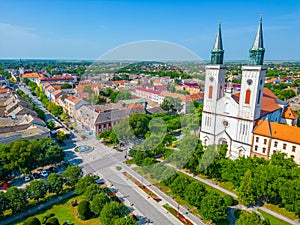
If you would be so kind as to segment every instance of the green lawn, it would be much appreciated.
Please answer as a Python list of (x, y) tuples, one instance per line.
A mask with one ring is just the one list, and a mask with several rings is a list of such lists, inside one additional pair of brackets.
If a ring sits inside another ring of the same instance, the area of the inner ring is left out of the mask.
[(288, 225), (290, 224), (277, 218), (259, 209), (258, 210), (262, 215), (265, 219), (269, 219), (270, 223), (270, 225)]
[[(78, 203), (82, 200), (83, 200), (83, 196), (78, 196), (65, 200), (63, 200), (47, 208), (42, 210), (34, 215), (36, 217), (42, 222), (42, 218), (46, 215), (48, 215), (52, 213), (56, 215), (53, 217), (56, 217), (62, 225), (65, 221), (69, 221), (69, 223), (73, 223), (75, 225), (80, 225), (84, 224), (93, 225), (101, 225), (100, 219), (98, 218), (94, 218), (86, 221), (80, 220), (78, 217), (77, 219), (75, 215), (77, 212), (77, 205), (76, 207), (72, 207), (70, 203), (75, 199), (77, 199)], [(16, 225), (22, 225), (23, 221), (27, 218), (24, 219), (14, 223)]]
[(300, 218), (293, 212), (288, 211), (284, 208), (282, 208), (276, 205), (268, 204), (264, 204), (265, 207), (284, 216), (289, 218), (293, 220), (297, 220)]

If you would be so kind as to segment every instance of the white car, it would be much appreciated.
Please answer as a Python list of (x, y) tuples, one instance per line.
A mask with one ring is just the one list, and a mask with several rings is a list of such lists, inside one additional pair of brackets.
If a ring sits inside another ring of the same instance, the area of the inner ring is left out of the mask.
[(48, 176), (48, 174), (46, 170), (42, 170), (41, 172), (41, 176), (46, 177)]
[(27, 182), (29, 182), (31, 180), (30, 175), (29, 177), (28, 175), (24, 177), (24, 181)]

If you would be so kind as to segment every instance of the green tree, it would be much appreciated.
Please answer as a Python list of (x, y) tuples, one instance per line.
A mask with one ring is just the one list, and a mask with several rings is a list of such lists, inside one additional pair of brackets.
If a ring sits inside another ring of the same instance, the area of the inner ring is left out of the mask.
[(262, 220), (259, 215), (254, 212), (250, 213), (252, 214), (242, 214), (238, 219), (236, 223), (236, 225), (255, 225), (253, 224), (258, 225), (267, 225), (271, 224), (267, 221)]
[(9, 200), (4, 192), (0, 191), (0, 216), (3, 215), (3, 212), (8, 209), (9, 209), (9, 204), (10, 204)]
[(46, 160), (48, 164), (52, 164), (61, 162), (64, 158), (65, 157), (65, 153), (62, 149), (62, 148), (56, 145), (52, 145), (54, 146), (50, 146), (46, 152), (45, 158), (45, 162)]
[(98, 215), (102, 212), (101, 211), (105, 205), (106, 204), (110, 201), (106, 194), (104, 193), (99, 193), (93, 196), (93, 200), (91, 202), (90, 208), (92, 212), (96, 215)]
[(23, 225), (41, 225), (41, 223), (38, 218), (34, 217), (29, 217), (31, 218), (27, 218), (24, 222)]
[(129, 118), (129, 124), (132, 130), (134, 135), (137, 137), (142, 138), (140, 137), (145, 137), (145, 135), (149, 130), (148, 126), (149, 124), (149, 120), (147, 116), (142, 114), (131, 114)]
[(74, 187), (76, 183), (77, 183), (79, 179), (82, 175), (82, 172), (80, 167), (76, 166), (68, 166), (66, 170), (62, 174), (65, 180), (67, 185), (72, 186)]
[(54, 217), (50, 217), (49, 220), (48, 218), (45, 224), (46, 225), (60, 225), (58, 219)]
[(217, 221), (219, 221), (226, 218), (226, 211), (227, 207), (223, 199), (219, 194), (212, 192), (211, 192), (203, 198), (201, 204), (200, 208), (200, 212), (203, 217), (208, 220)]
[(62, 143), (67, 137), (65, 133), (61, 131), (58, 131), (56, 134), (56, 138), (58, 142)]
[(86, 189), (85, 194), (84, 192), (85, 198), (87, 201), (91, 201), (92, 200), (94, 195), (101, 193), (101, 189), (100, 189), (99, 185), (98, 185), (94, 183), (92, 184), (90, 184)]
[(90, 218), (92, 214), (90, 210), (90, 203), (87, 201), (84, 200), (80, 202), (78, 206), (78, 210), (79, 218), (83, 220), (86, 220)]
[(32, 180), (28, 186), (26, 186), (26, 191), (29, 198), (32, 199), (39, 200), (40, 198), (44, 198), (47, 192), (47, 187), (44, 182), (43, 180)]
[(9, 205), (12, 210), (13, 214), (22, 210), (26, 208), (28, 203), (28, 202), (25, 191), (14, 186), (15, 187), (8, 188), (6, 192), (6, 196), (9, 201), (10, 205)]
[(119, 124), (116, 125), (113, 129), (118, 139), (118, 140), (123, 142), (128, 143), (136, 139), (136, 138), (131, 129), (130, 130), (129, 119), (130, 118), (126, 117), (122, 119)]
[(234, 198), (230, 195), (226, 194), (228, 195), (226, 195), (223, 197), (224, 201), (227, 206), (232, 206), (234, 203)]
[(124, 100), (131, 99), (131, 97), (132, 97), (130, 92), (128, 91), (119, 91), (116, 97), (115, 101)]
[(184, 191), (184, 199), (189, 203), (192, 205), (196, 206), (199, 208), (201, 204), (202, 199), (207, 193), (207, 191), (205, 187), (197, 181), (195, 181), (186, 186), (186, 188)]
[(58, 116), (60, 116), (63, 112), (63, 108), (61, 106), (55, 105), (54, 106), (52, 111), (51, 111), (53, 115), (57, 117)]
[(62, 175), (54, 173), (53, 173), (49, 175), (47, 179), (49, 187), (49, 191), (53, 193), (56, 193), (57, 195), (61, 194), (63, 190), (63, 186), (64, 182)]
[(122, 217), (123, 215), (123, 211), (121, 206), (116, 202), (110, 202), (106, 204), (101, 211), (100, 216), (101, 220), (103, 224), (104, 225), (109, 225), (114, 224), (115, 220), (116, 220)]
[(115, 225), (138, 225), (137, 221), (132, 217), (130, 216), (126, 216), (128, 217), (124, 217), (116, 220), (114, 224)]
[(94, 183), (94, 179), (93, 176), (87, 175), (83, 177), (79, 179), (80, 180), (76, 183), (75, 187), (75, 191), (77, 195), (79, 195), (83, 194), (90, 185)]
[(55, 123), (51, 120), (47, 123), (47, 127), (50, 129), (54, 129), (55, 127)]
[(252, 181), (252, 172), (251, 170), (247, 170), (241, 180), (241, 182), (240, 186), (238, 190), (238, 196), (239, 198), (244, 204), (249, 205), (255, 204), (256, 200), (255, 196), (255, 192)]
[(189, 185), (191, 183), (191, 179), (186, 176), (179, 175), (173, 182), (170, 186), (170, 189), (176, 194), (177, 194), (182, 197), (184, 196), (184, 192), (188, 184)]

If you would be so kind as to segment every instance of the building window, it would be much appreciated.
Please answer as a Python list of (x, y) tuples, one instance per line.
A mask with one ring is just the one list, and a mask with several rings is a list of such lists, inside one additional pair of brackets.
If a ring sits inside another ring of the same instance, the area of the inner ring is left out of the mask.
[(213, 86), (210, 86), (209, 89), (209, 94), (208, 98), (212, 99), (213, 91)]
[(294, 155), (289, 156), (293, 159), (294, 159)]
[(266, 153), (266, 148), (263, 148), (263, 153)]
[(256, 137), (256, 142), (259, 142), (259, 137)]
[(256, 144), (255, 149), (256, 152), (258, 150), (258, 146)]
[(292, 146), (292, 152), (295, 152), (296, 150), (296, 146)]
[(261, 95), (261, 90), (259, 90), (257, 101), (257, 105), (258, 104), (260, 103)]
[(250, 102), (251, 90), (248, 89), (246, 92), (245, 100), (245, 104), (250, 104)]
[(220, 99), (223, 95), (223, 90), (221, 85), (220, 87), (219, 97)]
[(264, 143), (266, 146), (267, 142), (267, 139), (264, 139)]
[(283, 144), (283, 149), (286, 150), (286, 144)]
[(274, 143), (274, 147), (277, 147), (278, 146), (278, 142), (276, 140)]

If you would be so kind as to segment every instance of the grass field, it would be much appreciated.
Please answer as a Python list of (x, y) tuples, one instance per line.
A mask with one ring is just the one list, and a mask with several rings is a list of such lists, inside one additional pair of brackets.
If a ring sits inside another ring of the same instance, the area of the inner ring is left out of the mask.
[(259, 209), (258, 210), (262, 215), (265, 219), (269, 219), (270, 223), (270, 225), (288, 225), (290, 224), (277, 218)]
[[(60, 224), (62, 224), (66, 221), (69, 221), (69, 223), (73, 223), (75, 225), (80, 225), (84, 224), (93, 225), (101, 225), (100, 219), (96, 218), (90, 219), (86, 221), (81, 220), (74, 215), (77, 213), (77, 205), (76, 207), (72, 207), (70, 203), (75, 199), (77, 199), (78, 203), (84, 198), (80, 196), (76, 196), (66, 200), (63, 200), (45, 209), (44, 209), (34, 215), (42, 222), (43, 217), (50, 214), (51, 213), (55, 214), (55, 216), (59, 221)], [(23, 219), (13, 224), (18, 225), (22, 225), (22, 224), (25, 219)]]
[(280, 208), (279, 206), (270, 204), (264, 204), (265, 207), (284, 216), (289, 218), (293, 220), (299, 220), (299, 216), (298, 218), (297, 215), (295, 213), (288, 211), (284, 208)]

